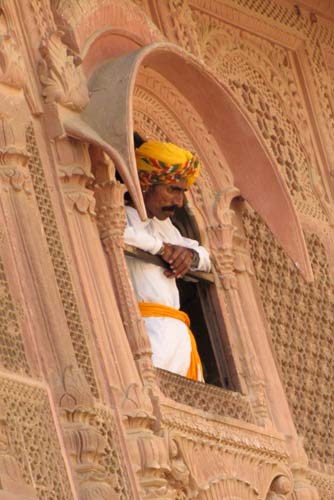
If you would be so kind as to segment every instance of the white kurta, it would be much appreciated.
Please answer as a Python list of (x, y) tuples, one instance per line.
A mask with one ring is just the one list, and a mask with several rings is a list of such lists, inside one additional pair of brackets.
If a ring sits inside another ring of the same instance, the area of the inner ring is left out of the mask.
[[(186, 325), (182, 321), (172, 318), (148, 317), (144, 319), (151, 344), (153, 356), (153, 365), (185, 376), (189, 368), (191, 348), (190, 340)], [(182, 236), (178, 229), (174, 226), (169, 218), (163, 221), (153, 218), (142, 222), (137, 211), (131, 207), (126, 207), (127, 217), (127, 226), (125, 230), (125, 242), (131, 245), (153, 254), (157, 253), (164, 242), (186, 247), (195, 250), (199, 255), (199, 264), (195, 270), (210, 271), (211, 265), (210, 258), (207, 250), (196, 241)], [(138, 302), (150, 302), (159, 303), (176, 309), (180, 308), (179, 294), (175, 278), (167, 278), (164, 274), (164, 269), (160, 267), (132, 257), (126, 257), (131, 279)]]

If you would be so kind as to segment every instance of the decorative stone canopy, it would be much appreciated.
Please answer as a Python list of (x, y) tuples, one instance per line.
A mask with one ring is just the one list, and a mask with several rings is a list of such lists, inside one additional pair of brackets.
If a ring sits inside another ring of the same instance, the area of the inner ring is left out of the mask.
[[(139, 69), (143, 66), (151, 68), (163, 76), (182, 93), (200, 115), (204, 122), (208, 133), (212, 135), (219, 146), (233, 175), (235, 185), (243, 196), (265, 221), (300, 270), (306, 280), (311, 281), (313, 276), (300, 223), (284, 181), (271, 159), (264, 145), (247, 118), (227, 88), (223, 86), (203, 63), (172, 43), (152, 43), (152, 44), (108, 61), (94, 72), (90, 80), (91, 99), (80, 119), (71, 119), (64, 124), (69, 135), (83, 138), (101, 146), (114, 160), (142, 218), (147, 218), (137, 175), (133, 139), (133, 93)], [(218, 189), (223, 189), (220, 180), (216, 177), (215, 182)]]

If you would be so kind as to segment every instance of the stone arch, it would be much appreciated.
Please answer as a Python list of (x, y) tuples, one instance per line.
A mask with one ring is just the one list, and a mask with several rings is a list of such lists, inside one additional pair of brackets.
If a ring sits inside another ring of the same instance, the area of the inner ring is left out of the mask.
[[(234, 183), (245, 197), (263, 218), (307, 280), (312, 280), (312, 272), (300, 224), (284, 181), (277, 171), (261, 140), (228, 89), (222, 86), (214, 76), (197, 59), (185, 54), (183, 50), (171, 44), (165, 43), (156, 43), (105, 63), (93, 76), (90, 83), (92, 95), (89, 103), (82, 115), (83, 122), (94, 130), (107, 145), (111, 145), (122, 159), (122, 174), (134, 199), (142, 217), (146, 217), (136, 172), (132, 135), (133, 123), (133, 93), (139, 72), (142, 67), (149, 68), (168, 80), (190, 103), (203, 120), (207, 134), (214, 138), (234, 177)], [(227, 187), (221, 183), (219, 176), (215, 176), (215, 184), (218, 191)], [(69, 133), (74, 133), (75, 125), (68, 122), (66, 126)], [(106, 109), (105, 102), (111, 105)], [(111, 98), (117, 95), (117, 100)]]

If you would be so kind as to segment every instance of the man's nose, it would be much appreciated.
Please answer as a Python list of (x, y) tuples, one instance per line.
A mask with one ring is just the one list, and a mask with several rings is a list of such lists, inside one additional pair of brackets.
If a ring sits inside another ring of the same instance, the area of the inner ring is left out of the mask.
[(174, 202), (180, 209), (183, 206), (184, 202), (184, 193), (182, 192), (178, 192), (179, 193), (176, 193), (174, 198)]

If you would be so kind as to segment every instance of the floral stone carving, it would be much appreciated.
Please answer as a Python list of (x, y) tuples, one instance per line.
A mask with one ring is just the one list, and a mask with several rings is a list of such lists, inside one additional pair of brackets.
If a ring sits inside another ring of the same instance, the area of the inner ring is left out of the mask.
[(83, 73), (79, 65), (81, 61), (79, 57), (75, 56), (70, 50), (61, 40), (61, 33), (55, 32), (49, 36), (44, 38), (40, 46), (40, 51), (42, 58), (39, 63), (38, 70), (40, 80), (43, 87), (43, 94), (46, 103), (57, 102), (73, 110), (80, 111), (84, 109), (89, 99), (88, 91)]

